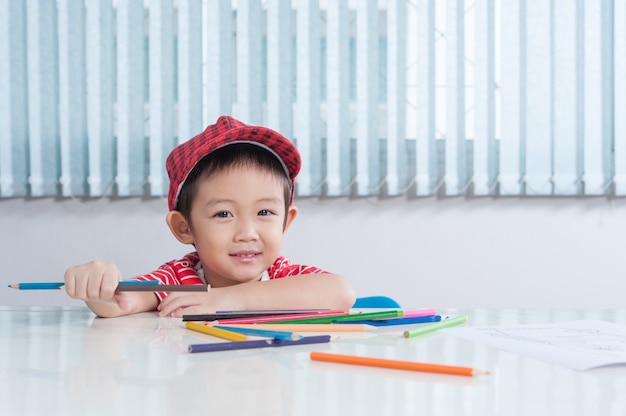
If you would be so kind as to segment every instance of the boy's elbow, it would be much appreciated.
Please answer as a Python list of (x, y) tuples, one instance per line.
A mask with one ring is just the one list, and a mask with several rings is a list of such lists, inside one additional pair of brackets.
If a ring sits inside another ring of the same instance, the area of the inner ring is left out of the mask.
[(100, 302), (96, 303), (97, 302), (91, 302), (87, 301), (86, 304), (91, 311), (99, 318), (113, 318), (118, 317), (123, 315), (120, 310), (109, 305), (104, 305)]
[(340, 287), (337, 293), (339, 295), (337, 299), (338, 305), (338, 309), (346, 310), (352, 308), (356, 300), (356, 295), (354, 290), (352, 286), (345, 278), (341, 277), (340, 280), (341, 282)]

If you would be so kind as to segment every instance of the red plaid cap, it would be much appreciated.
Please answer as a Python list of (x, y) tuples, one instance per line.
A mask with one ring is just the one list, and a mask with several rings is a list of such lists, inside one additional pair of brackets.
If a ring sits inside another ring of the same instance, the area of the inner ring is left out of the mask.
[(215, 124), (209, 126), (201, 133), (174, 148), (166, 159), (166, 167), (170, 180), (168, 199), (169, 210), (175, 210), (181, 188), (192, 170), (201, 159), (216, 150), (225, 146), (236, 143), (246, 143), (259, 145), (273, 153), (280, 161), (283, 166), (286, 175), (291, 179), (292, 189), (291, 202), (293, 202), (295, 179), (301, 167), (301, 157), (295, 145), (288, 139), (279, 133), (266, 127), (247, 125), (229, 116), (220, 116)]

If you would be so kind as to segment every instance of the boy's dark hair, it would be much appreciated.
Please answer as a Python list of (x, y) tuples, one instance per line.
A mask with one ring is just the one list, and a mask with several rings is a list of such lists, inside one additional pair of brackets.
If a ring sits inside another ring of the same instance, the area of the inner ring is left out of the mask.
[(289, 207), (292, 193), (292, 186), (290, 178), (286, 176), (284, 167), (274, 154), (258, 145), (246, 143), (236, 143), (220, 148), (209, 154), (199, 161), (190, 173), (180, 191), (176, 209), (190, 222), (191, 207), (198, 190), (198, 185), (200, 181), (214, 174), (233, 167), (250, 167), (259, 168), (268, 172), (280, 179), (284, 185), (285, 217)]

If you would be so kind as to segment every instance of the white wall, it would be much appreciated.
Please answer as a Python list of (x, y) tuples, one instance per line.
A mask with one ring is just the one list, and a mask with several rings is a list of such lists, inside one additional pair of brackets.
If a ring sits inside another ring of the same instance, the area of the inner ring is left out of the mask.
[[(313, 264), (344, 275), (351, 280), (359, 296), (382, 294), (394, 297), (405, 307), (481, 306), (486, 307), (626, 307), (625, 251), (626, 200), (588, 199), (430, 199), (399, 200), (298, 199), (300, 215), (286, 236), (282, 252), (294, 261)], [(0, 200), (0, 305), (78, 305), (61, 291), (32, 292), (11, 290), (6, 285), (19, 281), (60, 281), (67, 266), (96, 258), (117, 263), (126, 277), (154, 270), (159, 264), (192, 250), (174, 240), (165, 224), (166, 200), (143, 201), (138, 199), (89, 201), (44, 199), (30, 200)]]

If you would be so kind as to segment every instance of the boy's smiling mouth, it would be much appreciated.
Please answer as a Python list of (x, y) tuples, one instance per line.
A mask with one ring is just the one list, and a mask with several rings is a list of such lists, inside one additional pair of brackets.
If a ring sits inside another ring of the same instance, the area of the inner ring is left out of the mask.
[(230, 254), (231, 257), (235, 257), (243, 259), (251, 259), (256, 258), (259, 254), (260, 256), (260, 252), (252, 251), (248, 251), (244, 252), (238, 252)]

